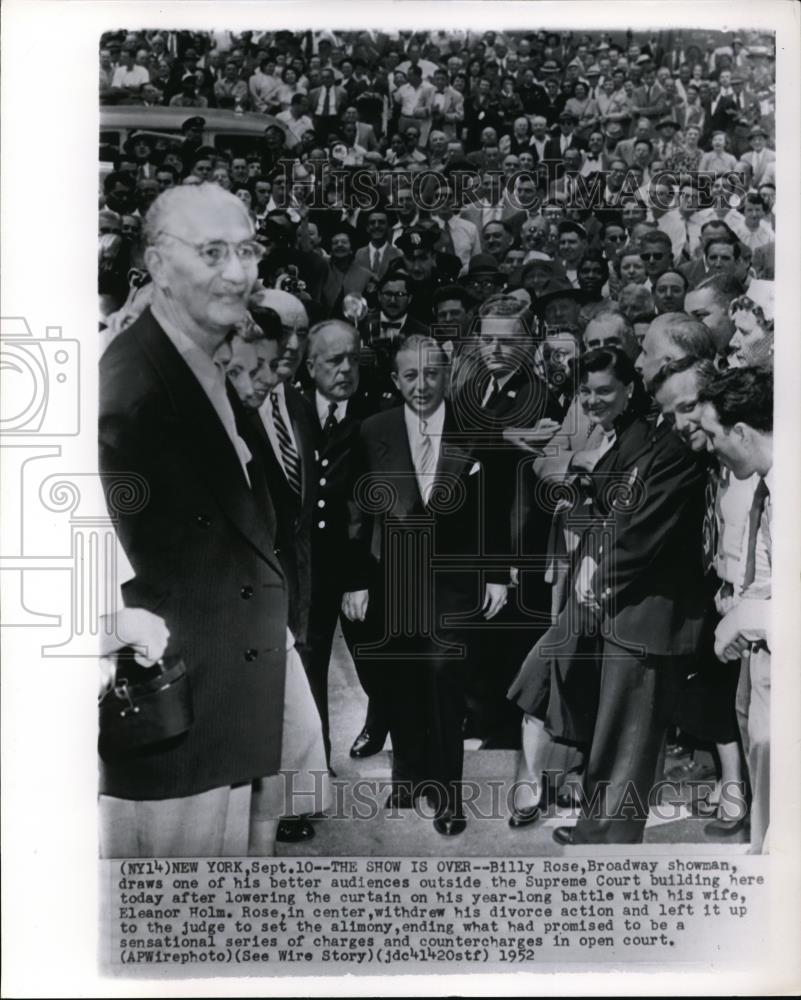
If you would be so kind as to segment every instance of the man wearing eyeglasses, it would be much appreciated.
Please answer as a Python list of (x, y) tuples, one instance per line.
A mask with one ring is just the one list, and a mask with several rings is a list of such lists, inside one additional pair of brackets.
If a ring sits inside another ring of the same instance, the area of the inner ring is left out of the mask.
[[(100, 779), (101, 852), (104, 857), (216, 856), (270, 853), (279, 816), (254, 824), (251, 809), (254, 788), (280, 768), (285, 681), (289, 645), (287, 583), (275, 549), (275, 517), (258, 445), (235, 392), (227, 390), (224, 372), (217, 360), (231, 329), (245, 319), (248, 297), (255, 282), (261, 247), (253, 239), (253, 225), (241, 201), (213, 184), (173, 187), (156, 198), (145, 220), (145, 260), (153, 281), (152, 306), (112, 342), (100, 362), (99, 463), (110, 511), (117, 517), (119, 537), (136, 575), (123, 588), (126, 605), (146, 608), (164, 619), (171, 635), (167, 653), (179, 655), (186, 665), (195, 719), (182, 736), (150, 745), (145, 754), (103, 754)], [(120, 485), (133, 477), (141, 494), (138, 504), (118, 505)], [(153, 677), (144, 667), (137, 681)]]

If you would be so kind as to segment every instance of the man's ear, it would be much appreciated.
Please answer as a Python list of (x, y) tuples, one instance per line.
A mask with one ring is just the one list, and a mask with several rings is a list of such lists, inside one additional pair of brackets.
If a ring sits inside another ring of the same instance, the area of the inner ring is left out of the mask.
[(743, 422), (737, 422), (732, 427), (730, 432), (741, 446), (745, 446), (751, 441), (753, 433), (753, 429)]
[(392, 371), (391, 374), (392, 381), (396, 388), (400, 391), (400, 385), (398, 373), (396, 371)]
[(164, 263), (161, 251), (156, 246), (148, 246), (145, 251), (144, 256), (144, 260), (154, 284), (161, 289), (166, 288), (167, 284), (165, 273)]

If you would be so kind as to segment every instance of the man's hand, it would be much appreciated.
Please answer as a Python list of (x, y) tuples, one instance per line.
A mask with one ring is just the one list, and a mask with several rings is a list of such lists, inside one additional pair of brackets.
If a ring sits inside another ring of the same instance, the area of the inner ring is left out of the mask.
[(588, 556), (584, 556), (580, 565), (575, 586), (575, 592), (579, 605), (590, 608), (595, 611), (600, 611), (600, 606), (596, 598), (593, 586), (593, 579), (598, 567), (594, 560)]
[(145, 667), (151, 667), (161, 658), (167, 645), (170, 633), (163, 619), (156, 615), (142, 608), (124, 608), (116, 614), (116, 634), (122, 646), (131, 646), (135, 652), (135, 661)]
[(360, 591), (346, 592), (343, 596), (341, 607), (342, 612), (349, 621), (365, 621), (368, 606), (369, 596), (368, 590), (358, 590)]
[(738, 661), (744, 653), (748, 650), (750, 643), (742, 634), (738, 634), (735, 638), (724, 647), (720, 649), (716, 643), (715, 651), (718, 658), (724, 662)]
[(503, 438), (519, 448), (532, 452), (537, 452), (550, 441), (560, 428), (560, 423), (549, 418), (544, 418), (530, 428), (516, 428), (512, 427), (503, 429)]
[(485, 587), (485, 594), (482, 609), (484, 612), (484, 618), (488, 620), (496, 616), (507, 603), (507, 586), (502, 584), (487, 583)]
[(568, 467), (569, 471), (574, 472), (591, 472), (594, 468), (598, 461), (598, 450), (583, 450), (574, 452)]

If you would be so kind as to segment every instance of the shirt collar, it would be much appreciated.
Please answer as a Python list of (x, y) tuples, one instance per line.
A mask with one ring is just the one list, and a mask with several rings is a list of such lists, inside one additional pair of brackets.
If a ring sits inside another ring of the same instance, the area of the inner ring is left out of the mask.
[[(440, 437), (443, 431), (446, 409), (444, 399), (437, 409), (426, 420), (426, 435)], [(421, 433), (422, 418), (407, 405), (404, 405), (404, 416), (406, 428), (411, 440), (415, 440)]]
[(335, 419), (339, 422), (344, 418), (347, 406), (347, 400), (330, 400), (315, 389), (315, 401), (318, 418), (321, 426), (324, 426), (329, 417), (329, 408), (331, 401), (336, 404), (334, 412)]

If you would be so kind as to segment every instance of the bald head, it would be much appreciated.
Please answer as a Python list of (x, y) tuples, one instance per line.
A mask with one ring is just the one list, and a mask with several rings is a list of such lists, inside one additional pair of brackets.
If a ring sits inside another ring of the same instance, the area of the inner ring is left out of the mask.
[(277, 370), (280, 378), (285, 381), (293, 379), (304, 356), (309, 329), (309, 320), (304, 304), (295, 296), (279, 289), (259, 289), (251, 299), (251, 304), (272, 309), (279, 315), (285, 339), (284, 350), (280, 358)]

